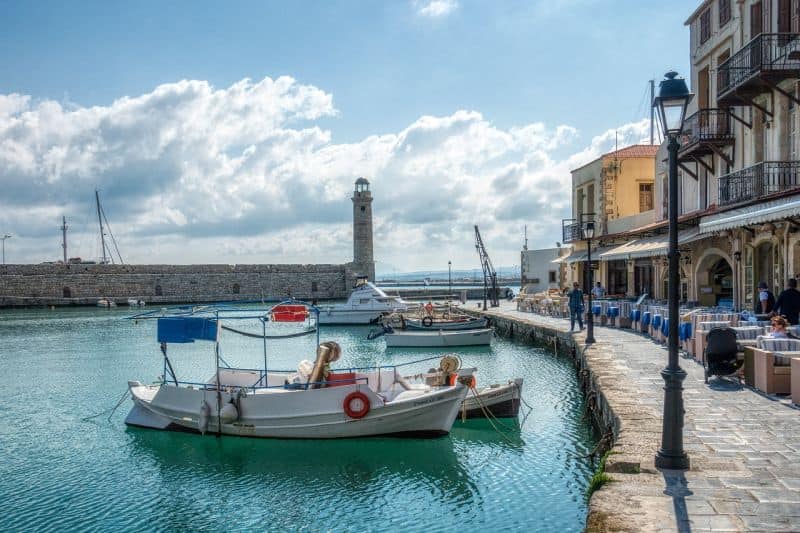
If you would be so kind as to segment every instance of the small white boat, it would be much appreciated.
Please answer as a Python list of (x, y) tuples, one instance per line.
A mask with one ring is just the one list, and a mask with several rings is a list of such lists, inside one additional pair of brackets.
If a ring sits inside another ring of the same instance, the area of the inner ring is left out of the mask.
[(359, 278), (346, 303), (319, 306), (319, 324), (368, 324), (375, 323), (385, 314), (407, 311), (412, 304), (408, 303), (398, 296), (390, 296), (365, 278)]
[(101, 298), (96, 302), (96, 306), (99, 307), (106, 308), (110, 308), (117, 307), (117, 303), (112, 300), (105, 298)]
[(444, 330), (431, 331), (419, 330), (394, 330), (387, 332), (383, 335), (385, 339), (387, 347), (444, 347), (490, 345), (494, 330), (490, 327), (481, 329), (448, 331)]
[[(325, 439), (376, 436), (380, 435), (433, 437), (448, 434), (469, 389), (462, 382), (470, 380), (475, 369), (457, 369), (435, 384), (411, 384), (393, 367), (338, 369), (331, 373), (328, 366), (339, 358), (340, 347), (334, 342), (319, 343), (315, 362), (301, 361), (296, 371), (275, 371), (267, 369), (267, 351), (264, 345), (264, 370), (238, 369), (220, 365), (218, 335), (222, 313), (232, 313), (230, 319), (254, 319), (253, 309), (205, 308), (199, 313), (165, 316), (156, 312), (140, 314), (130, 318), (158, 318), (158, 341), (162, 346), (165, 374), (161, 382), (150, 385), (131, 380), (128, 385), (134, 404), (125, 421), (128, 425), (157, 429), (255, 437)], [(177, 379), (167, 353), (167, 343), (184, 343), (204, 340), (215, 342), (216, 373), (204, 383), (181, 382)], [(260, 320), (266, 325), (267, 312)]]
[(463, 419), (478, 418), (513, 418), (518, 416), (520, 407), (523, 378), (519, 378), (500, 384), (493, 384), (479, 389), (471, 390), (463, 402), (459, 417)]
[(145, 306), (145, 302), (143, 300), (132, 298), (128, 298), (127, 301), (127, 305), (131, 307), (143, 307)]
[(472, 317), (468, 317), (461, 319), (436, 319), (429, 317), (420, 318), (403, 318), (406, 328), (410, 330), (449, 330), (447, 331), (460, 330), (479, 329), (488, 327), (488, 318), (484, 317), (478, 318)]

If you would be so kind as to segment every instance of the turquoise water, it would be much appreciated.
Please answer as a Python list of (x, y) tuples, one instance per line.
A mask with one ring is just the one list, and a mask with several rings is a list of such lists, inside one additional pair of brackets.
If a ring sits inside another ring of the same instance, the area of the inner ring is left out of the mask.
[[(431, 440), (377, 438), (340, 441), (287, 441), (205, 436), (129, 428), (122, 422), (131, 404), (129, 399), (107, 420), (105, 415), (86, 422), (81, 419), (112, 407), (125, 391), (127, 379), (153, 381), (163, 369), (152, 322), (121, 321), (127, 310), (72, 309), (68, 310), (0, 311), (0, 357), (4, 370), (0, 375), (0, 501), (4, 502), (0, 530), (309, 530), (430, 531), (463, 529), (580, 531), (587, 512), (583, 494), (593, 467), (583, 456), (593, 448), (596, 438), (582, 416), (584, 405), (570, 361), (535, 348), (497, 339), (492, 347), (468, 349), (461, 353), (464, 364), (479, 367), (479, 384), (523, 376), (525, 400), (535, 407), (521, 430), (501, 436), (485, 421), (457, 424), (449, 436)], [(323, 328), (323, 340), (336, 340), (344, 347), (341, 365), (363, 366), (413, 360), (440, 353), (424, 350), (387, 352), (382, 341), (366, 341), (367, 327)], [(213, 368), (213, 355), (208, 343), (170, 347), (177, 374), (184, 380), (207, 380)], [(314, 336), (270, 343), (269, 366), (292, 369), (300, 358), (313, 359)], [(224, 333), (223, 356), (234, 366), (264, 366), (259, 341)]]

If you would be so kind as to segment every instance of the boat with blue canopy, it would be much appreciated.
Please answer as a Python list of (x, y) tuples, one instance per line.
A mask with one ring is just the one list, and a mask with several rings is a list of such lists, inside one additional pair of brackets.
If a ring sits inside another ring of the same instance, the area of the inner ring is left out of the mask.
[[(445, 355), (436, 372), (428, 375), (423, 383), (412, 383), (393, 366), (331, 370), (329, 366), (340, 358), (342, 348), (335, 342), (320, 342), (318, 327), (319, 308), (308, 303), (291, 300), (271, 306), (252, 307), (233, 304), (174, 308), (141, 313), (127, 318), (156, 321), (156, 335), (163, 358), (163, 375), (158, 382), (150, 384), (134, 381), (127, 383), (134, 404), (125, 421), (130, 426), (208, 434), (257, 437), (326, 439), (376, 436), (380, 435), (433, 437), (447, 434), (455, 421), (476, 368), (463, 368)], [(275, 337), (267, 334), (267, 322), (297, 322), (306, 321), (304, 328), (280, 337), (316, 334), (316, 353), (313, 361), (302, 360), (294, 370), (268, 369), (268, 340)], [(169, 354), (169, 344), (209, 343), (214, 361), (214, 374), (204, 382), (181, 381), (176, 375)], [(233, 368), (221, 357), (220, 333), (222, 329), (262, 340), (264, 368)], [(261, 332), (246, 331), (232, 324), (244, 320), (261, 322)]]

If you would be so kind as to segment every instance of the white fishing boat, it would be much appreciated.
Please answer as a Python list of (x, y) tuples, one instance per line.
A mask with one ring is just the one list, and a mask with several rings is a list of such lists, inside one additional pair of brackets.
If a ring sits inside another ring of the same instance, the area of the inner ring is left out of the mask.
[(127, 301), (127, 305), (130, 307), (144, 307), (146, 303), (142, 300), (134, 298), (128, 298)]
[(523, 378), (518, 378), (513, 380), (509, 380), (505, 383), (493, 384), (480, 388), (471, 390), (463, 402), (460, 417), (464, 419), (477, 418), (514, 418), (518, 416), (520, 407)]
[[(269, 313), (254, 313), (252, 309), (216, 308), (167, 315), (153, 311), (130, 317), (136, 319), (157, 318), (158, 338), (164, 358), (164, 377), (159, 383), (147, 385), (135, 380), (128, 383), (134, 405), (126, 419), (128, 425), (156, 429), (254, 437), (327, 439), (384, 435), (433, 437), (448, 434), (469, 389), (463, 383), (470, 383), (474, 369), (457, 369), (435, 384), (412, 384), (393, 367), (339, 369), (331, 373), (328, 366), (339, 358), (340, 346), (334, 342), (319, 343), (315, 362), (301, 361), (296, 371), (276, 371), (267, 369), (267, 349), (264, 341), (264, 370), (238, 369), (221, 365), (219, 338), (222, 318), (260, 320), (265, 329)], [(167, 350), (167, 344), (202, 341), (214, 342), (215, 372), (205, 383), (180, 382), (175, 375)]]
[(97, 300), (96, 305), (97, 307), (106, 308), (110, 308), (117, 307), (117, 304), (113, 300), (105, 298), (100, 298), (102, 299)]
[(375, 323), (385, 314), (407, 311), (413, 305), (398, 296), (390, 296), (365, 278), (359, 278), (346, 303), (319, 306), (319, 324), (366, 324)]
[(454, 330), (450, 331), (444, 330), (429, 331), (423, 330), (398, 330), (390, 328), (384, 335), (387, 347), (451, 347), (466, 346), (489, 345), (494, 332), (493, 328), (487, 328), (468, 330)]
[(405, 329), (412, 330), (446, 330), (450, 331), (457, 330), (463, 330), (487, 328), (489, 323), (487, 317), (482, 317), (478, 318), (465, 316), (464, 318), (442, 319), (429, 317), (419, 318), (402, 318), (405, 325)]

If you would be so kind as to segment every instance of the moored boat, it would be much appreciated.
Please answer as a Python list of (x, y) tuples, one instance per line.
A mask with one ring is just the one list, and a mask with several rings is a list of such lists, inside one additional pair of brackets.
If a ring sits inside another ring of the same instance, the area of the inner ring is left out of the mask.
[[(268, 370), (265, 345), (263, 370), (229, 368), (221, 364), (218, 335), (223, 315), (231, 319), (258, 319), (265, 323), (272, 312), (254, 313), (252, 309), (203, 308), (203, 311), (170, 315), (150, 313), (137, 315), (131, 318), (157, 318), (158, 338), (164, 358), (164, 377), (160, 382), (150, 385), (130, 380), (129, 388), (134, 404), (126, 419), (128, 425), (157, 429), (257, 437), (326, 439), (383, 435), (432, 437), (449, 433), (468, 390), (464, 383), (470, 381), (474, 369), (457, 369), (435, 384), (412, 384), (400, 375), (396, 366), (329, 370), (329, 365), (340, 358), (340, 346), (334, 342), (318, 343), (315, 362), (301, 361), (296, 371)], [(167, 344), (210, 340), (215, 345), (216, 371), (205, 383), (182, 382), (176, 377), (167, 352)]]
[(514, 418), (518, 416), (521, 400), (523, 378), (516, 378), (505, 383), (493, 384), (477, 389), (472, 389), (463, 402), (459, 418), (465, 419), (478, 418)]
[(117, 307), (117, 304), (113, 300), (105, 298), (102, 298), (96, 301), (96, 307), (109, 308)]
[(346, 303), (319, 306), (319, 324), (368, 324), (375, 323), (384, 315), (408, 310), (413, 304), (408, 303), (398, 296), (390, 296), (365, 278), (359, 278)]
[(425, 317), (421, 319), (417, 318), (404, 318), (405, 328), (411, 330), (445, 330), (449, 331), (487, 328), (489, 323), (487, 317), (468, 317), (461, 319), (454, 319), (450, 320), (444, 319), (434, 319), (430, 317)]
[(391, 328), (383, 334), (387, 347), (445, 347), (468, 346), (489, 345), (494, 332), (492, 328), (447, 331), (443, 330), (432, 331), (418, 330), (398, 330)]

